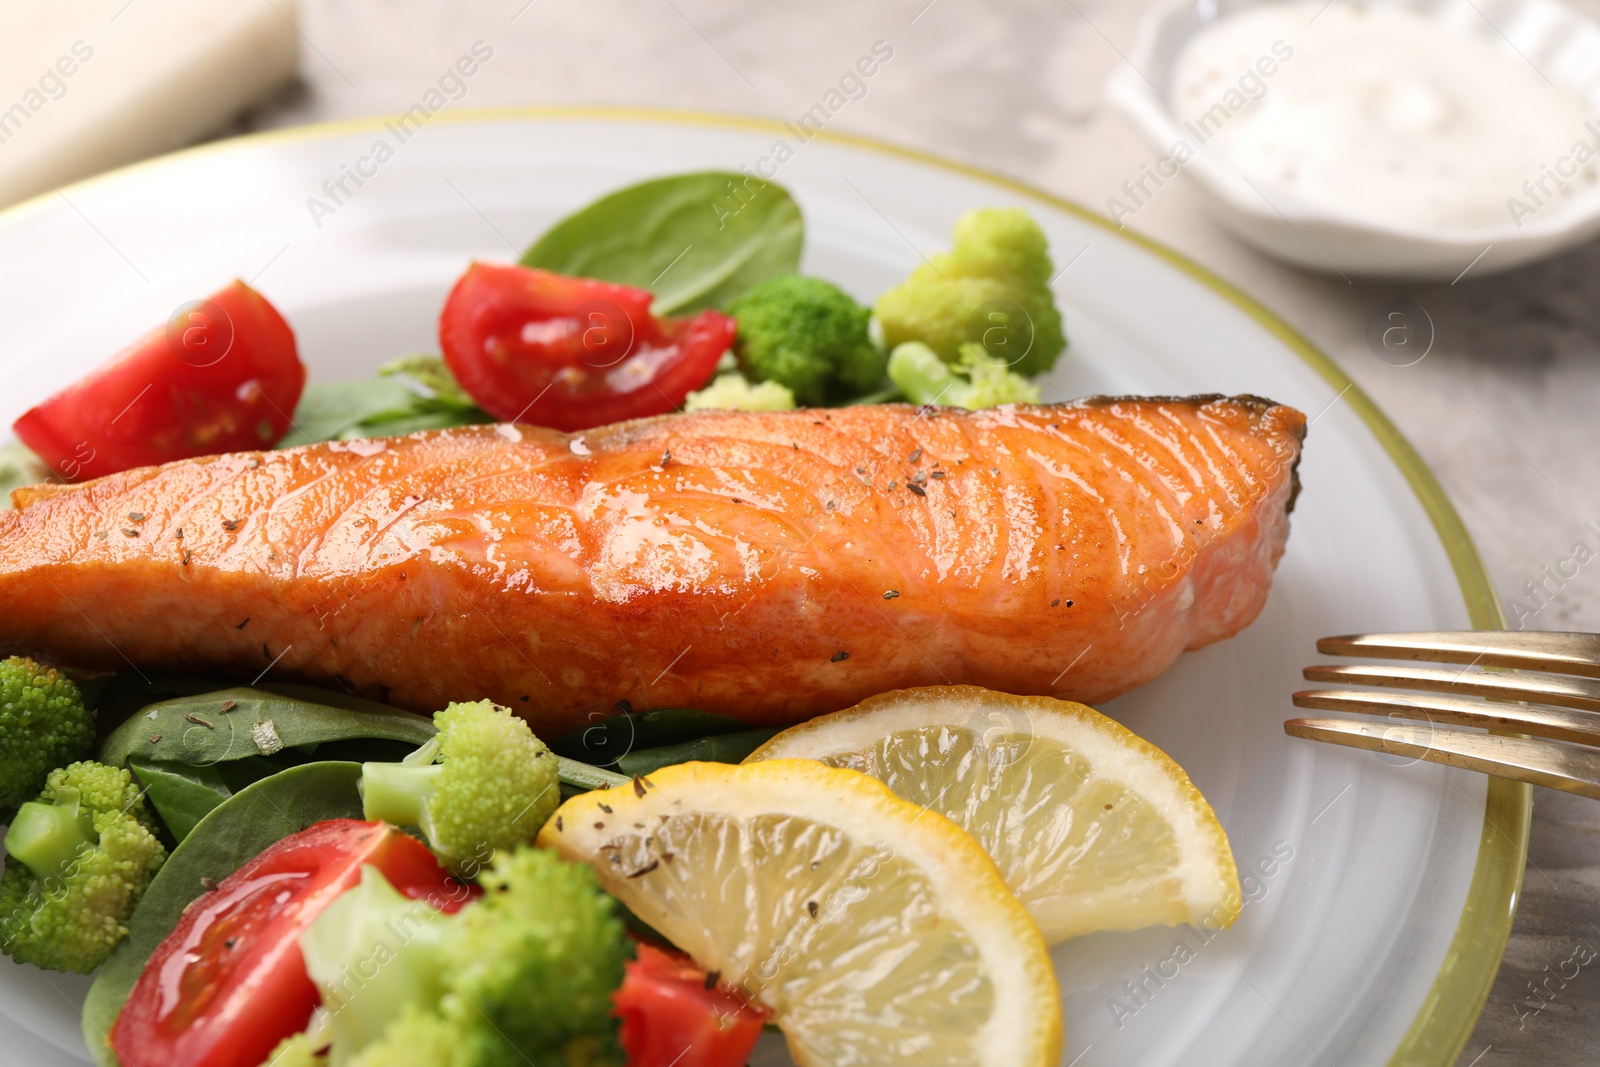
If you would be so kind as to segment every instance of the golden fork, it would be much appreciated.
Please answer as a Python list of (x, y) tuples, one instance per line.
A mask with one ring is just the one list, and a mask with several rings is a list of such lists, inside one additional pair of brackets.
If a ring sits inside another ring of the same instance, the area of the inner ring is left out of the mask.
[(1388, 716), (1388, 720), (1329, 718), (1292, 719), (1284, 723), (1285, 732), (1294, 736), (1466, 768), (1600, 799), (1600, 749), (1581, 746), (1600, 746), (1600, 634), (1490, 631), (1443, 631), (1437, 632), (1366, 634), (1324, 638), (1316, 644), (1322, 654), (1458, 665), (1447, 668), (1325, 664), (1304, 669), (1308, 681), (1356, 684), (1451, 695), (1429, 696), (1360, 690), (1306, 690), (1293, 695), (1298, 707)]

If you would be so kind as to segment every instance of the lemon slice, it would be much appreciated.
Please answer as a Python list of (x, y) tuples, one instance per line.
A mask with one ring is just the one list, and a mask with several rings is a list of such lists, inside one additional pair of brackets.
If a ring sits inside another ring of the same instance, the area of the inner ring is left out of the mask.
[(691, 763), (665, 768), (627, 786), (582, 794), (566, 802), (542, 830), (538, 843), (595, 868), (604, 887), (736, 992), (772, 1011), (801, 1067), (1002, 1067), (1056, 1064), (1062, 1043), (1059, 993), (1044, 940), (979, 845), (943, 817), (900, 800), (873, 778), (805, 760), (774, 760), (752, 765)]
[(1043, 697), (1018, 697), (970, 686), (942, 686), (890, 692), (787, 730), (753, 753), (746, 763), (778, 758), (806, 758), (856, 770), (885, 782), (899, 797), (939, 812), (976, 838), (995, 860), (1006, 881), (1051, 943), (1092, 932), (1191, 923), (1214, 931), (1233, 924), (1242, 905), (1237, 874), (1226, 835), (1205, 799), (1174, 760), (1124, 727), (1084, 705)]

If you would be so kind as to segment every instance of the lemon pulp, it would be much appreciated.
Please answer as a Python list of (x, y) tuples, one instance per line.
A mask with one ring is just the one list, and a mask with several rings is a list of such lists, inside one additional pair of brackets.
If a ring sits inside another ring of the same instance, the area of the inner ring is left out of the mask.
[(605, 888), (708, 969), (727, 987), (772, 1010), (797, 1062), (805, 1066), (1052, 1064), (1060, 1048), (1060, 1000), (1043, 939), (977, 843), (937, 814), (901, 801), (871, 778), (807, 761), (775, 760), (756, 765), (685, 764), (656, 772), (638, 784), (571, 798), (544, 829), (539, 843), (594, 866)]
[(1083, 705), (1041, 697), (1018, 697), (964, 685), (895, 691), (785, 731), (749, 758), (807, 758), (876, 777), (902, 798), (942, 814), (977, 838), (1051, 943), (1092, 932), (1191, 922), (1215, 930), (1232, 924), (1242, 905), (1231, 849), (1212, 809), (1175, 761), (1119, 724)]

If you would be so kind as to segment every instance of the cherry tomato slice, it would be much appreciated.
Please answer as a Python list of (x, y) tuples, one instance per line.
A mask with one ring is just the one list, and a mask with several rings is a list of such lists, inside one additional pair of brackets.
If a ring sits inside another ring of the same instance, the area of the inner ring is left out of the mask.
[(627, 964), (623, 986), (612, 996), (616, 1012), (621, 1020), (621, 1040), (630, 1067), (745, 1067), (768, 1014), (731, 993), (717, 988), (713, 979), (685, 955), (669, 953), (640, 942), (636, 959)]
[(269, 847), (188, 907), (172, 933), (155, 949), (113, 1028), (109, 1042), (127, 1067), (259, 1067), (281, 1040), (305, 1028), (319, 997), (305, 969), (297, 938), (331, 901), (359, 882), (362, 865), (375, 865), (401, 893), (449, 912), (471, 899), (472, 891), (449, 877), (424, 845), (391, 825), (351, 820), (331, 820), (316, 824)]
[(710, 309), (686, 319), (656, 319), (650, 315), (651, 294), (644, 290), (522, 267), (474, 263), (455, 285), (440, 315), (440, 341), (445, 361), (463, 387), (482, 408), (497, 417), (571, 431), (675, 410), (690, 392), (704, 384), (735, 337), (736, 326), (732, 318)]
[(56, 473), (68, 479), (94, 478), (124, 470), (207, 454), (272, 447), (287, 431), (306, 378), (291, 329), (269, 302), (244, 283), (237, 280), (205, 300), (181, 309), (166, 326), (154, 331), (81, 380), (28, 411), (13, 425), (14, 433)]

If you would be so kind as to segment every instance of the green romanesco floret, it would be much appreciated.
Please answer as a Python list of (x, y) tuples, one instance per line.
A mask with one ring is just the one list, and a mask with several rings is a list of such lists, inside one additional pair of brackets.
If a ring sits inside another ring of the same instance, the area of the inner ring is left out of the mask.
[(703, 389), (688, 394), (684, 407), (687, 412), (721, 409), (756, 412), (790, 410), (796, 407), (794, 394), (790, 389), (774, 381), (752, 383), (737, 373), (720, 375)]
[(907, 399), (916, 404), (934, 404), (974, 410), (1012, 403), (1036, 404), (1040, 399), (1040, 388), (989, 355), (982, 345), (968, 342), (961, 345), (955, 365), (945, 363), (927, 345), (913, 341), (896, 346), (889, 360), (889, 376)]
[(366, 763), (360, 783), (366, 818), (421, 828), (435, 854), (456, 872), (473, 878), (497, 850), (532, 842), (559, 802), (558, 760), (522, 719), (490, 701), (451, 704), (433, 716), (439, 734), (400, 763)]
[(327, 908), (300, 937), (308, 972), (321, 993), (330, 1045), (328, 1067), (389, 1067), (417, 1063), (470, 1067), (507, 1067), (528, 1063), (544, 1067), (619, 1067), (624, 1062), (610, 996), (621, 984), (631, 945), (612, 899), (600, 891), (592, 871), (542, 850), (524, 846), (500, 854), (481, 878), (486, 894), (449, 917), (398, 894), (375, 868), (364, 868), (362, 884)]
[(882, 384), (886, 357), (867, 332), (871, 313), (836, 286), (824, 280), (793, 275), (782, 275), (767, 279), (728, 308), (739, 326), (734, 350), (745, 376), (756, 382), (774, 382), (788, 388), (798, 402), (814, 406), (830, 398), (844, 399), (873, 390)]
[(49, 772), (91, 755), (96, 727), (76, 684), (54, 669), (27, 658), (14, 656), (0, 662), (0, 822), (7, 822), (21, 804), (33, 799), (43, 787)]
[(22, 804), (5, 837), (6, 867), (0, 882), (0, 949), (17, 961), (52, 970), (92, 973), (127, 933), (126, 921), (166, 856), (139, 789), (128, 771), (85, 760), (51, 772), (39, 799)]
[(905, 282), (881, 295), (874, 310), (886, 345), (891, 351), (907, 341), (921, 341), (946, 362), (955, 363), (962, 343), (977, 342), (1017, 374), (1033, 377), (1051, 369), (1066, 346), (1061, 317), (1050, 289), (1053, 270), (1044, 233), (1026, 212), (1017, 208), (992, 208), (969, 211), (955, 223), (951, 249), (914, 270)]

